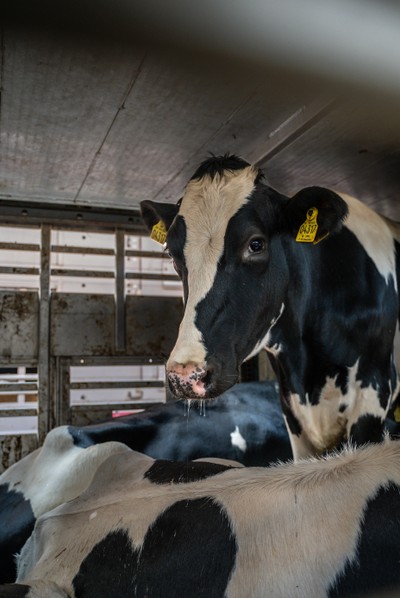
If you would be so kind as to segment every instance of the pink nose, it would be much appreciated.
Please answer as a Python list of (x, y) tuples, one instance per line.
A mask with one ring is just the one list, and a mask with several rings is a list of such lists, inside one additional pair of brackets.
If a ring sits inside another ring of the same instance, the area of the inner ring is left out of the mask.
[(184, 364), (174, 363), (169, 367), (168, 374), (168, 379), (171, 389), (176, 396), (180, 398), (203, 398), (206, 392), (205, 385), (205, 378), (207, 374), (206, 370), (197, 364), (192, 363)]

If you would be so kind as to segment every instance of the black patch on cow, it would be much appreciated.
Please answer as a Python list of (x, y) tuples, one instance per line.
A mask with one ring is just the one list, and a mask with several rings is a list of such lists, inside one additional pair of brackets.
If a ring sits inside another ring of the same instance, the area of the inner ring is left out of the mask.
[(95, 546), (83, 562), (73, 582), (76, 597), (95, 598), (102, 596), (109, 598), (131, 597), (136, 598), (223, 598), (235, 563), (237, 548), (228, 517), (221, 506), (208, 497), (198, 499), (178, 501), (161, 514), (148, 529), (141, 548), (134, 549), (126, 530), (118, 530), (111, 532)]
[(300, 227), (306, 219), (306, 215), (309, 209), (314, 207), (318, 209), (318, 214), (317, 219), (318, 225), (316, 241), (321, 241), (329, 235), (332, 235), (340, 230), (344, 221), (348, 214), (348, 207), (345, 201), (336, 193), (328, 189), (315, 186), (305, 188), (299, 191), (288, 203), (286, 207), (286, 213), (291, 229), (293, 236), (295, 237)]
[(23, 598), (28, 596), (30, 590), (30, 586), (22, 584), (12, 584), (8, 585), (0, 585), (0, 598)]
[[(86, 448), (92, 445), (112, 441), (118, 441), (135, 450), (142, 452), (145, 447), (151, 443), (158, 433), (157, 424), (148, 417), (135, 419), (134, 417), (120, 421), (125, 418), (116, 418), (114, 421), (80, 427), (68, 426), (68, 432), (73, 440), (75, 446), (82, 448)], [(162, 420), (162, 415), (159, 420)], [(163, 421), (160, 421), (161, 426)]]
[(8, 484), (0, 484), (0, 512), (1, 516), (0, 535), (0, 583), (10, 583), (16, 580), (16, 567), (14, 555), (19, 552), (22, 547), (31, 534), (35, 523), (35, 518), (31, 506), (30, 501), (25, 499), (24, 495), (20, 492), (10, 489)]
[(153, 226), (159, 222), (160, 220), (164, 222), (166, 229), (168, 230), (176, 215), (179, 209), (178, 205), (167, 203), (159, 203), (149, 200), (145, 200), (140, 203), (141, 214), (144, 221), (149, 230), (151, 231)]
[(299, 421), (296, 416), (295, 416), (291, 410), (287, 410), (285, 413), (287, 423), (291, 433), (297, 436), (301, 435), (303, 430)]
[(357, 421), (352, 426), (350, 432), (350, 440), (357, 445), (361, 445), (367, 442), (371, 442), (378, 443), (383, 441), (384, 424), (379, 417), (370, 414), (366, 414), (359, 417)]
[(157, 460), (143, 476), (153, 483), (158, 484), (183, 483), (191, 483), (211, 477), (232, 468), (226, 465), (207, 462), (176, 462), (164, 460)]
[(203, 161), (197, 169), (191, 178), (191, 180), (201, 179), (205, 176), (209, 176), (212, 180), (217, 174), (221, 175), (226, 170), (234, 171), (237, 170), (242, 170), (250, 165), (249, 163), (235, 155), (225, 154), (226, 155), (219, 156), (211, 155), (211, 157)]
[(386, 592), (394, 592), (393, 595), (400, 595), (400, 494), (398, 485), (392, 484), (385, 488), (381, 488), (374, 499), (368, 501), (360, 531), (356, 561), (347, 564), (343, 572), (329, 590), (328, 598), (351, 597), (379, 596)]
[(134, 549), (126, 531), (118, 530), (109, 533), (103, 540), (96, 544), (83, 561), (72, 583), (76, 597), (95, 598), (102, 596), (113, 598), (135, 596), (135, 585), (137, 573), (137, 563), (139, 551)]
[[(222, 175), (224, 171), (229, 171), (242, 170), (250, 165), (250, 164), (238, 156), (231, 154), (226, 154), (221, 156), (215, 156), (213, 155), (209, 158), (203, 161), (197, 169), (191, 178), (191, 180), (198, 180), (208, 175), (212, 180), (217, 174)], [(259, 182), (263, 177), (261, 170), (259, 170), (255, 179), (255, 184)]]

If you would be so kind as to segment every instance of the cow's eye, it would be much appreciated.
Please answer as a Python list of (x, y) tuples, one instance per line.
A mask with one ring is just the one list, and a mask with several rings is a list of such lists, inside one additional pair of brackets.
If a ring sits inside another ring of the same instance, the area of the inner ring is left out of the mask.
[(263, 251), (265, 247), (265, 243), (263, 239), (259, 238), (254, 238), (256, 239), (251, 240), (248, 247), (249, 253), (259, 253)]

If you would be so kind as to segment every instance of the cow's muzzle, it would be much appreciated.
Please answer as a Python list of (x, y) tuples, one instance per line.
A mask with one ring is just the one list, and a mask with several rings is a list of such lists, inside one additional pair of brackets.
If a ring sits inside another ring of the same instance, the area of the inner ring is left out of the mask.
[(186, 364), (172, 363), (168, 369), (167, 375), (170, 388), (174, 395), (179, 398), (188, 398), (203, 399), (208, 397), (208, 388), (210, 384), (211, 376), (211, 372), (204, 367), (197, 364), (191, 363)]
[(233, 373), (228, 376), (227, 374), (223, 375), (220, 367), (216, 364), (209, 363), (197, 364), (193, 362), (182, 364), (173, 362), (168, 364), (167, 369), (167, 375), (169, 386), (171, 391), (177, 398), (186, 399), (211, 399), (219, 396), (238, 381), (238, 376)]

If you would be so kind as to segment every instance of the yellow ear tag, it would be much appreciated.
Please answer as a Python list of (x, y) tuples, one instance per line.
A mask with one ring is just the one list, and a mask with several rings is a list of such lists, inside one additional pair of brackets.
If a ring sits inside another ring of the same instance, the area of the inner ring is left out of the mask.
[(163, 245), (166, 243), (167, 234), (167, 230), (163, 221), (160, 220), (160, 221), (153, 226), (151, 231), (150, 238)]
[(306, 220), (300, 227), (296, 237), (296, 242), (314, 242), (315, 237), (318, 229), (317, 219), (318, 213), (318, 209), (314, 207), (308, 210), (306, 216)]
[(394, 411), (394, 418), (397, 423), (399, 423), (400, 421), (400, 406), (397, 406), (395, 410)]

